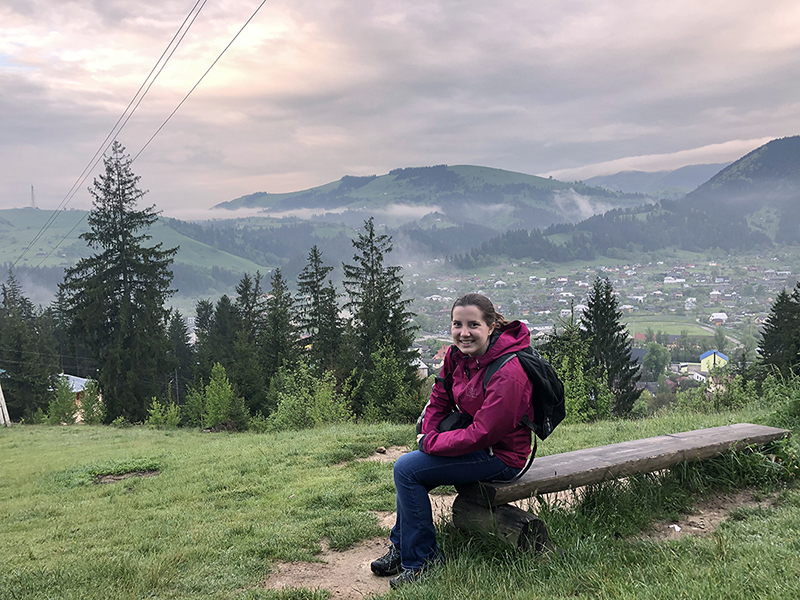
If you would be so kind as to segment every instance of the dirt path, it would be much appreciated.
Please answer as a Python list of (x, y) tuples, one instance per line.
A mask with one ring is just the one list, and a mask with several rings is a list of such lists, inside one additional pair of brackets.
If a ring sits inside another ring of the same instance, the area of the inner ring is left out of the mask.
[[(375, 576), (370, 569), (370, 563), (386, 552), (388, 540), (380, 538), (367, 540), (358, 544), (352, 548), (342, 552), (330, 550), (325, 542), (322, 543), (323, 550), (319, 557), (322, 562), (307, 563), (303, 562), (277, 563), (264, 586), (269, 589), (277, 589), (286, 587), (329, 590), (335, 600), (361, 600), (376, 594), (383, 594), (389, 591), (388, 578)], [(772, 501), (771, 497), (756, 502), (752, 492), (743, 491), (726, 495), (720, 494), (697, 506), (695, 514), (687, 516), (677, 521), (657, 523), (639, 537), (654, 541), (678, 538), (687, 535), (708, 535), (722, 522), (726, 519), (731, 509), (745, 507), (768, 506)], [(431, 495), (435, 520), (449, 520), (455, 495)], [(376, 453), (370, 460), (393, 461), (407, 450), (398, 448), (388, 448)], [(395, 521), (395, 512), (375, 512), (383, 528), (391, 528)], [(568, 502), (572, 494), (564, 494), (561, 501)], [(519, 505), (524, 509), (527, 500)]]

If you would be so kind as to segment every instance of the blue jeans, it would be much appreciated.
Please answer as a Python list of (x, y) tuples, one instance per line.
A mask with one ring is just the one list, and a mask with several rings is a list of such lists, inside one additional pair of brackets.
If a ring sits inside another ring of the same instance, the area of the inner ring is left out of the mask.
[(407, 570), (418, 570), (438, 552), (430, 500), (428, 492), (439, 485), (457, 485), (489, 480), (508, 480), (521, 470), (506, 465), (498, 458), (483, 450), (456, 457), (447, 457), (430, 455), (416, 450), (403, 455), (394, 464), (394, 478), (396, 489), (397, 518), (390, 537), (391, 542), (400, 549), (402, 567)]

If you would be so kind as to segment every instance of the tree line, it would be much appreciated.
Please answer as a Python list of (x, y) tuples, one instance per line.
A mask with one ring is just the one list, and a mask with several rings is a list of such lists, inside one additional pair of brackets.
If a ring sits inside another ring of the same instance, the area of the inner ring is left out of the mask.
[[(673, 247), (693, 252), (717, 248), (727, 251), (740, 250), (751, 250), (758, 247), (772, 247), (772, 242), (766, 234), (750, 229), (745, 218), (730, 211), (709, 211), (679, 200), (663, 200), (659, 203), (626, 209), (614, 209), (575, 224), (559, 224), (550, 226), (545, 229), (513, 230), (494, 237), (463, 253), (450, 255), (448, 259), (458, 267), (466, 269), (494, 264), (501, 254), (516, 259), (529, 259), (562, 262), (577, 260), (592, 260), (598, 255), (613, 255), (615, 251), (648, 252)], [(549, 238), (558, 234), (568, 236), (563, 243), (555, 243)]]
[(172, 277), (171, 265), (177, 249), (150, 244), (148, 230), (158, 217), (153, 207), (138, 208), (143, 193), (124, 148), (116, 141), (104, 160), (105, 172), (93, 181), (89, 230), (81, 236), (95, 252), (66, 271), (54, 303), (38, 311), (26, 297), (12, 272), (2, 287), (3, 304), (0, 313), (0, 374), (12, 419), (41, 420), (50, 407), (60, 371), (96, 380), (102, 396), (106, 422), (141, 422), (153, 416), (164, 418), (171, 406), (185, 405), (184, 421), (211, 427), (246, 427), (251, 419), (292, 418), (289, 398), (310, 394), (314, 402), (340, 404), (348, 417), (411, 419), (423, 404), (411, 347), (415, 334), (407, 299), (403, 299), (400, 268), (386, 264), (385, 257), (392, 249), (390, 236), (379, 234), (370, 218), (352, 242), (353, 260), (343, 264), (345, 296), (337, 291), (329, 276), (333, 268), (324, 264), (321, 250), (312, 246), (305, 266), (297, 277), (297, 292), (293, 295), (280, 269), (273, 270), (266, 290), (261, 273), (241, 277), (234, 299), (224, 295), (215, 303), (205, 299), (196, 304), (194, 345), (182, 314), (166, 308)]

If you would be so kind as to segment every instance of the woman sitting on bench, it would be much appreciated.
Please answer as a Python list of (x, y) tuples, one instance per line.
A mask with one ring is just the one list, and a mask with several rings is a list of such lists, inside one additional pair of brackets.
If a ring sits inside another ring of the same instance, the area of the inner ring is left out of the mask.
[[(519, 423), (524, 415), (533, 416), (530, 406), (531, 382), (516, 357), (492, 377), (484, 393), (483, 382), (486, 366), (503, 354), (522, 350), (530, 345), (530, 334), (526, 326), (518, 321), (509, 322), (497, 312), (489, 299), (479, 294), (467, 294), (457, 299), (451, 310), (451, 332), (453, 344), (447, 352), (441, 374), (448, 382), (437, 379), (425, 412), (417, 450), (401, 456), (394, 465), (397, 511), (397, 519), (390, 536), (391, 546), (385, 555), (371, 563), (372, 572), (382, 576), (397, 575), (389, 581), (392, 588), (419, 581), (444, 560), (437, 543), (428, 491), (440, 485), (457, 485), (481, 481), (511, 479), (522, 469), (530, 452), (531, 431)], [(467, 416), (451, 415), (456, 410)], [(449, 424), (460, 420), (455, 429)]]

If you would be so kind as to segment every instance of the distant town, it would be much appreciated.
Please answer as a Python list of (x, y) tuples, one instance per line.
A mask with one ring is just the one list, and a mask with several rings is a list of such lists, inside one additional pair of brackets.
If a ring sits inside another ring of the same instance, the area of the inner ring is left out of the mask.
[[(547, 265), (534, 261), (511, 261), (469, 276), (446, 276), (447, 266), (442, 260), (404, 265), (404, 278), (422, 340), (433, 338), (445, 342), (449, 340), (447, 331), (450, 307), (457, 296), (468, 291), (479, 291), (489, 295), (506, 316), (522, 320), (528, 324), (534, 338), (546, 335), (574, 312), (576, 320), (585, 307), (589, 290), (596, 277), (607, 277), (612, 283), (635, 347), (644, 345), (647, 329), (663, 332), (671, 342), (684, 330), (691, 335), (713, 337), (718, 328), (723, 328), (732, 348), (741, 345), (747, 337), (756, 338), (777, 292), (785, 288), (790, 290), (797, 281), (800, 270), (800, 248), (787, 247), (768, 255), (730, 256), (720, 259), (663, 260), (584, 266)], [(437, 355), (423, 352), (423, 359), (435, 366)]]

